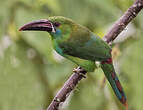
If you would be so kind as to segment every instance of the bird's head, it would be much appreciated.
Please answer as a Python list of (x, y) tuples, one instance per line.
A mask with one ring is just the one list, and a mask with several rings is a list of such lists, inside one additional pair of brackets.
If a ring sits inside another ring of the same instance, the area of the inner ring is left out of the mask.
[(50, 33), (52, 37), (58, 37), (62, 35), (63, 36), (67, 34), (70, 34), (72, 26), (74, 25), (74, 22), (71, 20), (67, 18), (59, 16), (55, 17), (50, 17), (47, 19), (43, 19), (31, 22), (27, 24), (26, 24), (19, 29), (19, 31), (45, 31)]

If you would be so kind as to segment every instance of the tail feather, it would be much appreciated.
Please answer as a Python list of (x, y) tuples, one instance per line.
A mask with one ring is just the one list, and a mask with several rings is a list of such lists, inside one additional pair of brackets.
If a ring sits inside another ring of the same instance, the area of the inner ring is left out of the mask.
[(102, 68), (104, 73), (110, 84), (113, 89), (114, 92), (120, 101), (126, 108), (127, 110), (128, 108), (128, 106), (126, 97), (122, 87), (118, 78), (116, 74), (112, 63), (112, 59), (109, 59), (106, 61), (101, 62), (101, 68)]

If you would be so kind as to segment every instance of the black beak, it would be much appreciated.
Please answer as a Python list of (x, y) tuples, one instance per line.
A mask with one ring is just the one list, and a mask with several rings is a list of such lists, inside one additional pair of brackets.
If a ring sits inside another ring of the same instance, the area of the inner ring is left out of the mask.
[(43, 20), (40, 20), (28, 23), (29, 24), (26, 24), (19, 29), (19, 31), (44, 31), (51, 32), (55, 32), (55, 29), (53, 25), (50, 21), (46, 19), (41, 19)]

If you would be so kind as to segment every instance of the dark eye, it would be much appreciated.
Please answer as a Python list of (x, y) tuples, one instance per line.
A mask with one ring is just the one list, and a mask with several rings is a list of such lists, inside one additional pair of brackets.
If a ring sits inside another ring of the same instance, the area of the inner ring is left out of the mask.
[(59, 27), (60, 25), (60, 23), (56, 22), (55, 21), (54, 26)]

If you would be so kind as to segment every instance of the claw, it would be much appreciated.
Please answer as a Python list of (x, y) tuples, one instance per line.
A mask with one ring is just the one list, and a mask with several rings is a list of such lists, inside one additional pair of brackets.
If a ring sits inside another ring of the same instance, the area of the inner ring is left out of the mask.
[(80, 67), (76, 67), (78, 68), (74, 68), (73, 71), (74, 72), (80, 75), (84, 78), (86, 78), (85, 73), (87, 72), (85, 70)]
[(86, 78), (85, 74), (83, 73), (78, 73), (84, 78)]

